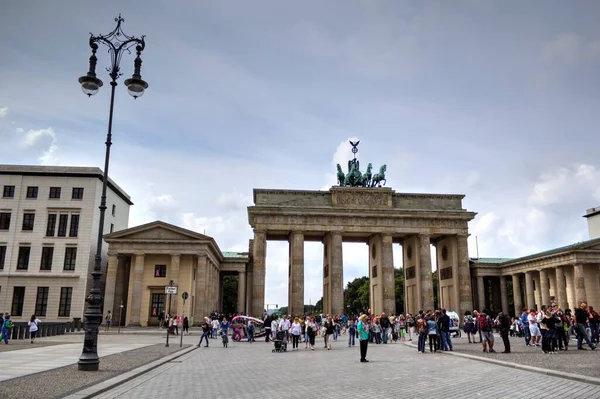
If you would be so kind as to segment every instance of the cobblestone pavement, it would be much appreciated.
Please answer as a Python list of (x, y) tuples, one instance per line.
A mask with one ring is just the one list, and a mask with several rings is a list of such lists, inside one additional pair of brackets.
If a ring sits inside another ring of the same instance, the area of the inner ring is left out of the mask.
[[(403, 398), (458, 398), (482, 396), (487, 398), (556, 397), (583, 398), (600, 397), (600, 386), (577, 382), (441, 354), (422, 354), (402, 344), (370, 345), (368, 355), (369, 363), (359, 363), (359, 347), (349, 348), (341, 341), (334, 342), (332, 351), (323, 350), (322, 339), (317, 339), (317, 350), (308, 352), (301, 343), (300, 350), (283, 353), (271, 353), (272, 345), (261, 342), (251, 343), (231, 343), (226, 349), (213, 340), (208, 348), (202, 347), (99, 396), (103, 398), (130, 398), (134, 397), (155, 398), (173, 397), (192, 398), (206, 397), (215, 398), (257, 398), (267, 396), (271, 398), (303, 398), (309, 397), (330, 398), (389, 398), (401, 392)], [(312, 395), (306, 389), (318, 389)]]
[[(504, 346), (501, 338), (499, 334), (495, 334), (495, 349), (497, 353), (483, 353), (481, 344), (478, 337), (476, 344), (469, 344), (465, 335), (461, 338), (452, 338), (454, 351), (471, 355), (498, 360), (516, 363), (529, 366), (600, 378), (600, 368), (597, 367), (600, 362), (600, 350), (593, 351), (589, 350), (581, 351), (576, 350), (576, 341), (571, 340), (569, 346), (569, 350), (565, 352), (561, 351), (555, 354), (544, 354), (540, 347), (529, 347), (525, 346), (524, 339), (515, 337), (510, 338), (511, 348), (511, 354), (503, 354)], [(587, 348), (587, 344), (583, 347)]]

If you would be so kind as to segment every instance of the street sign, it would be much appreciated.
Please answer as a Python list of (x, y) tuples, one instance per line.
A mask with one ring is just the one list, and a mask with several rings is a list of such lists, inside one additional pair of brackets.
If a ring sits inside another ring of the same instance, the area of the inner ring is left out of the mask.
[(182, 294), (182, 298), (184, 301), (188, 299), (189, 296), (187, 292), (183, 292)]
[(165, 286), (165, 294), (177, 294), (177, 287), (175, 286)]

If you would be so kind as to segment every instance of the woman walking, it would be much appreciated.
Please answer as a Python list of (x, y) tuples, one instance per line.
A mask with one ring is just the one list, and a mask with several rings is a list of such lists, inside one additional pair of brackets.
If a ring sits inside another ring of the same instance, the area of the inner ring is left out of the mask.
[(28, 324), (30, 332), (31, 344), (33, 344), (35, 339), (37, 335), (38, 327), (40, 320), (34, 315), (32, 315)]
[(308, 338), (308, 345), (312, 351), (313, 349), (314, 351), (315, 340), (315, 336), (318, 328), (314, 317), (310, 317), (307, 321), (306, 326), (306, 330)]
[(326, 346), (328, 350), (331, 350), (331, 341), (334, 334), (335, 327), (335, 323), (333, 321), (332, 317), (327, 317), (327, 321), (324, 325), (325, 329), (325, 340)]
[(427, 322), (428, 332), (429, 342), (430, 352), (436, 353), (437, 351), (438, 345), (437, 328), (437, 324), (435, 320), (433, 314), (431, 314), (429, 319)]
[(295, 318), (293, 323), (292, 324), (290, 329), (290, 333), (292, 337), (292, 349), (298, 350), (298, 346), (300, 337), (302, 330), (302, 328), (301, 323), (299, 318)]
[(369, 362), (366, 357), (368, 346), (369, 333), (367, 325), (366, 326), (367, 315), (363, 314), (359, 317), (359, 321), (357, 326), (357, 330), (359, 335), (360, 347), (360, 362)]
[[(463, 321), (463, 329), (464, 331), (467, 335), (469, 343), (475, 343), (475, 334), (476, 330), (475, 325), (475, 321), (470, 311), (466, 311), (464, 314)], [(473, 337), (473, 341), (471, 341), (471, 336)]]
[(186, 315), (183, 319), (182, 332), (182, 334), (187, 333), (188, 336), (189, 334), (189, 321), (187, 316)]

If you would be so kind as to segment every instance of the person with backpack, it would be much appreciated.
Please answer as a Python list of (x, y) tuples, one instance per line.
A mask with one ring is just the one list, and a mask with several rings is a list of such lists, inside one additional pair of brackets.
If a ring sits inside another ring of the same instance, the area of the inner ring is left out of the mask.
[[(489, 310), (485, 309), (478, 315), (478, 326), (481, 333), (481, 340), (484, 353), (496, 353), (494, 349), (493, 321), (489, 315)], [(487, 349), (489, 345), (489, 350)]]

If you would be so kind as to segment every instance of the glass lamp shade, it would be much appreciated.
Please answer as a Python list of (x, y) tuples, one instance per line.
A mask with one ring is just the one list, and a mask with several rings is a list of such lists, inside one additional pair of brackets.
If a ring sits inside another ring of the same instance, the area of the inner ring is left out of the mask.
[(97, 93), (104, 83), (99, 79), (95, 77), (86, 75), (79, 78), (79, 82), (81, 85), (82, 90), (88, 97), (93, 95)]
[(145, 91), (148, 87), (148, 83), (141, 79), (132, 77), (132, 78), (125, 80), (124, 84), (126, 85), (129, 94), (136, 99), (144, 94)]

